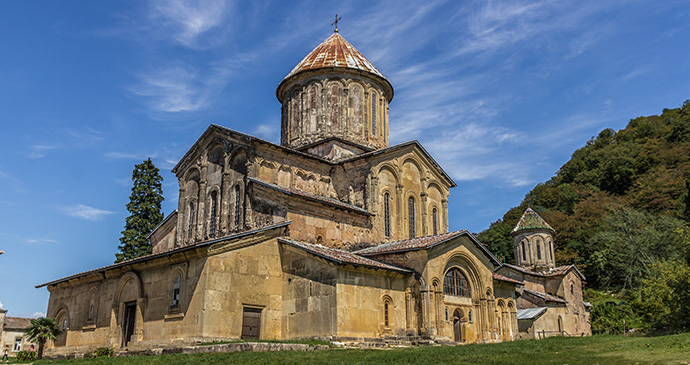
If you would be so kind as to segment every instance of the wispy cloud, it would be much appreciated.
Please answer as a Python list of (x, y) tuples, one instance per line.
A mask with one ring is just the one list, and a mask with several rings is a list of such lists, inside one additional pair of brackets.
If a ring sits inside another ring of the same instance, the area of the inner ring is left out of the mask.
[(30, 239), (26, 239), (25, 242), (31, 244), (56, 244), (60, 242), (58, 241), (53, 239), (45, 238), (32, 238)]
[(70, 216), (88, 220), (93, 221), (99, 221), (103, 219), (107, 215), (115, 214), (115, 212), (104, 210), (81, 204), (76, 204), (78, 205), (74, 205), (63, 207), (64, 213)]
[(150, 157), (156, 157), (153, 155), (147, 155), (143, 153), (142, 154), (125, 152), (117, 152), (113, 151), (105, 154), (106, 158), (118, 159), (137, 160), (141, 160), (141, 161), (145, 160)]
[(54, 145), (42, 144), (40, 145), (34, 145), (29, 147), (30, 151), (28, 157), (32, 159), (36, 159), (44, 157), (48, 152), (61, 148), (61, 146), (59, 145)]
[(4, 308), (2, 307), (4, 306), (2, 302), (0, 302), (0, 308)]
[(272, 141), (274, 138), (279, 137), (279, 127), (280, 123), (272, 121), (268, 123), (258, 125), (253, 132), (257, 136), (266, 140)]
[(182, 63), (178, 63), (173, 66), (145, 73), (139, 74), (140, 82), (129, 89), (135, 95), (144, 97), (149, 107), (155, 112), (173, 113), (178, 112), (191, 112), (206, 109), (221, 90), (226, 86), (229, 73), (227, 69), (220, 67), (213, 67), (203, 72)]
[(213, 0), (200, 2), (196, 1), (180, 0), (156, 0), (151, 3), (151, 19), (161, 21), (157, 26), (169, 34), (178, 43), (191, 48), (206, 48), (219, 42), (219, 38), (207, 39), (203, 37), (211, 30), (220, 26), (228, 15), (232, 4), (230, 1), (220, 0)]

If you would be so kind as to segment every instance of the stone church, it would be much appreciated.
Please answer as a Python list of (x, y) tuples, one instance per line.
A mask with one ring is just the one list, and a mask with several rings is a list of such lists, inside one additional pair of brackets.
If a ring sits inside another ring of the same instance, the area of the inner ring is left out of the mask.
[[(562, 288), (538, 287), (543, 281), (522, 266), (502, 265), (469, 231), (448, 231), (448, 197), (455, 183), (417, 140), (389, 146), (389, 104), (395, 95), (391, 83), (337, 31), (314, 49), (279, 83), (276, 95), (282, 106), (281, 141), (279, 145), (217, 125), (210, 125), (173, 169), (179, 181), (179, 206), (149, 236), (154, 253), (42, 284), (51, 292), (47, 312), (65, 331), (51, 346), (48, 355), (88, 351), (98, 347), (145, 349), (219, 340), (328, 338), (357, 340), (422, 339), (444, 342), (498, 342), (519, 339), (518, 309), (529, 291), (548, 293), (546, 297), (564, 295)], [(576, 299), (581, 302), (582, 280), (574, 280)], [(533, 262), (548, 267), (553, 263), (553, 249), (550, 256)], [(531, 256), (518, 262), (532, 264)], [(546, 299), (548, 311), (554, 306)]]

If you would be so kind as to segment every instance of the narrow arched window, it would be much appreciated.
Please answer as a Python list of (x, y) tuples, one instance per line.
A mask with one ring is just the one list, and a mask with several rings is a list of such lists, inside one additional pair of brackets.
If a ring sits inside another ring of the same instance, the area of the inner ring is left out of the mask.
[(194, 219), (194, 203), (190, 201), (189, 205), (188, 224), (188, 238), (192, 238), (192, 234)]
[(390, 208), (390, 197), (389, 193), (385, 193), (384, 196), (384, 233), (386, 237), (390, 237), (391, 235)]
[(536, 246), (537, 254), (537, 258), (539, 259), (543, 258), (541, 256), (541, 247), (539, 242), (537, 242)]
[(500, 317), (498, 318), (497, 319), (498, 329), (498, 333), (501, 333), (501, 321)]
[(384, 322), (386, 327), (390, 326), (389, 325), (389, 303), (386, 301), (384, 304)]
[(408, 198), (408, 203), (409, 225), (409, 238), (415, 238), (416, 236), (415, 214), (415, 202), (413, 197)]
[(88, 320), (92, 320), (93, 318), (93, 314), (94, 306), (93, 299), (90, 303), (88, 313)]
[(433, 208), (432, 213), (432, 218), (433, 234), (436, 235), (438, 234), (438, 224), (437, 209), (435, 208)]
[(570, 290), (571, 296), (574, 296), (574, 286), (572, 283), (570, 286)]
[(553, 258), (554, 253), (553, 248), (552, 241), (549, 240), (549, 254), (551, 258), (551, 260), (555, 261), (554, 256)]
[(445, 307), (445, 321), (448, 322), (449, 320), (449, 311), (448, 307)]
[(468, 321), (471, 323), (473, 323), (472, 309), (471, 311), (471, 308), (468, 312)]
[(240, 220), (240, 203), (241, 199), (240, 190), (240, 186), (236, 184), (235, 189), (235, 194), (234, 225), (235, 227), (239, 228)]
[(171, 304), (173, 307), (179, 305), (180, 293), (180, 277), (176, 276), (174, 280), (173, 287), (172, 296), (172, 300)]
[(376, 92), (372, 92), (371, 104), (372, 106), (372, 135), (375, 136), (377, 135), (377, 96)]
[(444, 294), (449, 295), (465, 297), (471, 297), (471, 293), (469, 284), (464, 274), (457, 268), (451, 268), (446, 274), (444, 278), (444, 286), (443, 288)]
[(217, 204), (217, 193), (218, 192), (214, 191), (211, 194), (211, 204), (209, 222), (209, 236), (211, 237), (215, 237), (216, 229)]
[(525, 246), (524, 240), (522, 243), (521, 241), (522, 258), (523, 261), (526, 261), (526, 257)]

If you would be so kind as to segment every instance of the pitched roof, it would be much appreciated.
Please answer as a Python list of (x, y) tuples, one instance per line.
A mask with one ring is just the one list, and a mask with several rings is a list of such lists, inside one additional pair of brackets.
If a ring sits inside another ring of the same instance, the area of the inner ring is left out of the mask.
[(253, 183), (284, 193), (284, 194), (298, 196), (305, 199), (322, 203), (338, 208), (351, 211), (370, 216), (373, 216), (374, 214), (362, 208), (342, 202), (336, 199), (321, 196), (289, 188), (266, 182), (253, 178), (248, 177), (247, 180)]
[(356, 251), (354, 252), (359, 255), (369, 256), (401, 252), (413, 251), (425, 249), (429, 249), (463, 235), (469, 237), (472, 242), (481, 250), (486, 254), (488, 258), (496, 264), (501, 265), (494, 255), (471, 234), (466, 230), (460, 230), (429, 236), (412, 238), (383, 244)]
[(374, 74), (384, 79), (384, 77), (369, 60), (368, 60), (353, 46), (338, 33), (334, 33), (320, 44), (301, 61), (293, 69), (285, 78), (286, 79), (302, 71), (324, 68), (336, 67), (356, 69)]
[(30, 318), (10, 317), (6, 317), (5, 319), (4, 328), (11, 329), (25, 329), (27, 328), (32, 324), (30, 323), (31, 319)]
[(517, 319), (520, 320), (530, 320), (539, 318), (540, 316), (546, 312), (548, 308), (546, 307), (537, 307), (539, 308), (534, 308), (518, 309), (517, 312)]
[(291, 246), (302, 249), (310, 253), (328, 260), (341, 264), (349, 264), (357, 266), (362, 266), (377, 269), (382, 269), (406, 273), (411, 273), (412, 270), (398, 267), (360, 256), (353, 253), (319, 245), (302, 242), (283, 237), (279, 237), (277, 241)]
[(195, 243), (159, 253), (146, 255), (95, 269), (78, 273), (42, 284), (35, 286), (37, 288), (56, 284), (80, 277), (82, 277), (96, 273), (102, 273), (117, 268), (128, 265), (151, 260), (181, 252), (207, 246), (227, 240), (236, 239), (256, 234), (278, 228), (286, 227), (292, 223), (292, 221), (285, 221), (269, 226), (250, 231), (242, 232), (215, 239)]
[(524, 285), (524, 281), (521, 281), (510, 278), (506, 276), (501, 275), (496, 273), (493, 273), (493, 279), (495, 280), (513, 283), (515, 284)]
[(511, 233), (516, 233), (523, 230), (544, 229), (549, 230), (555, 232), (555, 230), (535, 212), (535, 211), (528, 207), (525, 211), (517, 224)]
[(523, 267), (518, 266), (506, 263), (504, 263), (494, 271), (498, 271), (502, 267), (506, 267), (513, 270), (534, 276), (541, 277), (551, 277), (562, 276), (568, 273), (569, 271), (574, 270), (579, 277), (584, 281), (587, 279), (584, 276), (575, 265), (565, 265), (550, 269), (544, 272), (536, 272)]
[(565, 300), (555, 296), (545, 293), (537, 291), (527, 289), (523, 289), (523, 291), (539, 298), (548, 302), (566, 303), (566, 301)]

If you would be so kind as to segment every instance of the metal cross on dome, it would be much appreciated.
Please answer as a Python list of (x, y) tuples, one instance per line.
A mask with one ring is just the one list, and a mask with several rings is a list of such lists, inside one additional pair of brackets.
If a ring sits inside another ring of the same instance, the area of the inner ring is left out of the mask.
[(338, 17), (338, 16), (337, 12), (335, 16), (335, 21), (330, 25), (334, 26), (333, 25), (335, 26), (334, 32), (337, 33), (338, 33), (338, 21), (342, 19), (342, 17)]

